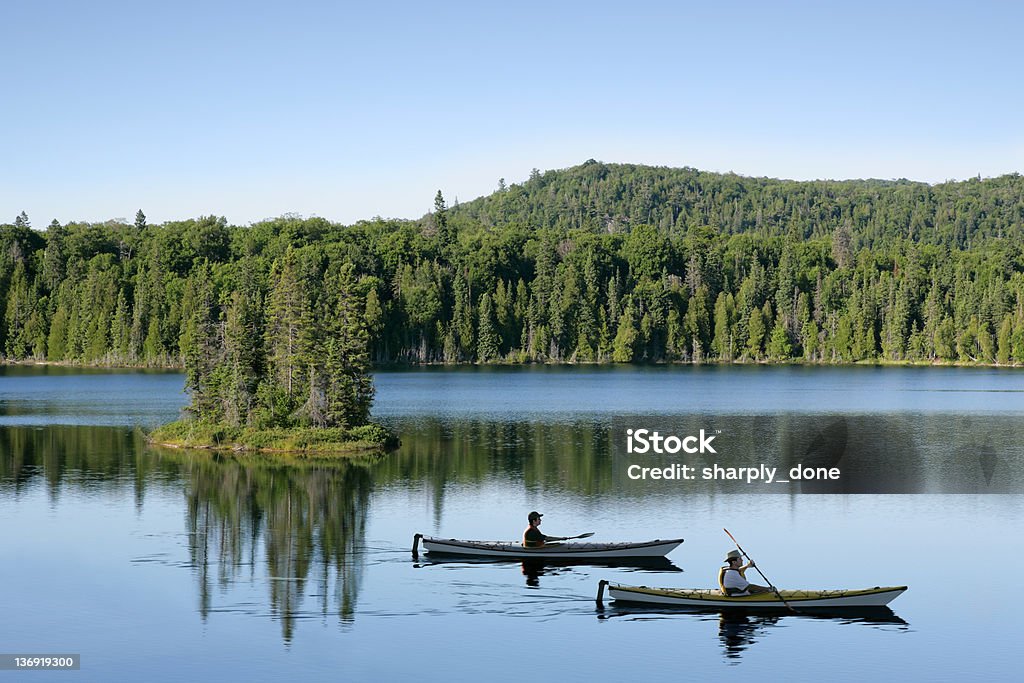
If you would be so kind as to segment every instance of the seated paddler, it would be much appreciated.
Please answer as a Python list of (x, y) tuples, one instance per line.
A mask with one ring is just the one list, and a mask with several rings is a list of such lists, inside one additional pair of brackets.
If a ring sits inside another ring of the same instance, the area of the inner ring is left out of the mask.
[(728, 551), (725, 561), (727, 566), (719, 569), (718, 582), (723, 595), (728, 596), (741, 596), (769, 592), (772, 588), (753, 584), (746, 580), (745, 575), (746, 570), (756, 566), (752, 560), (745, 565), (742, 564), (742, 554), (736, 549)]
[(544, 547), (546, 542), (566, 540), (566, 537), (548, 536), (542, 533), (539, 528), (543, 515), (536, 511), (531, 511), (528, 516), (529, 525), (524, 532), (523, 537), (523, 546), (527, 548), (540, 548)]

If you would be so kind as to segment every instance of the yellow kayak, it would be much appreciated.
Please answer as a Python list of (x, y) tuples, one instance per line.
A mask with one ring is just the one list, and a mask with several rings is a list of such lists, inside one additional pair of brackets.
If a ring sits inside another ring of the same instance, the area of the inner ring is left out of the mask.
[(897, 586), (839, 590), (778, 590), (785, 602), (775, 592), (738, 596), (725, 596), (717, 589), (658, 588), (654, 587), (625, 585), (601, 580), (599, 584), (598, 602), (602, 601), (603, 593), (606, 586), (611, 598), (617, 601), (672, 606), (715, 608), (729, 607), (742, 608), (786, 608), (786, 603), (795, 608), (883, 607), (907, 590), (907, 586)]

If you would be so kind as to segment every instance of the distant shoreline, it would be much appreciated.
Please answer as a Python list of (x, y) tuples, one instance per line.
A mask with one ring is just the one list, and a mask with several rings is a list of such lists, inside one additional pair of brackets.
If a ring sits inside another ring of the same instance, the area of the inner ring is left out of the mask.
[[(453, 368), (476, 367), (535, 367), (539, 366), (634, 367), (709, 366), (786, 366), (809, 367), (955, 367), (1022, 368), (1024, 364), (1016, 363), (1003, 364), (975, 361), (913, 360), (891, 360), (876, 359), (847, 362), (836, 362), (793, 360), (778, 361), (760, 360), (735, 360), (731, 361), (715, 360), (698, 362), (686, 361), (662, 361), (621, 363), (613, 362), (586, 361), (506, 362), (501, 361), (448, 363), (442, 362), (391, 362), (375, 364), (372, 370), (381, 371), (422, 367), (448, 367)], [(161, 370), (183, 372), (183, 365), (165, 364), (150, 365), (142, 364), (107, 364), (60, 361), (5, 360), (0, 360), (0, 367), (62, 367), (75, 369), (142, 370)]]

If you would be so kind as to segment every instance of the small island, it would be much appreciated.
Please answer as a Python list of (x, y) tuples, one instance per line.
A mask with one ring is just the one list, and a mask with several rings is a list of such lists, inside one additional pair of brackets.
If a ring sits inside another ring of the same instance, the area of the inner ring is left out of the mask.
[(185, 365), (186, 388), (192, 398), (184, 418), (158, 428), (148, 436), (152, 443), (172, 447), (338, 454), (383, 450), (397, 446), (398, 438), (385, 427), (368, 421), (375, 390), (369, 372), (368, 334), (364, 318), (365, 298), (358, 290), (353, 263), (313, 259), (301, 264), (299, 254), (290, 248), (272, 264), (266, 277), (244, 260), (220, 269), (205, 261), (184, 293), (181, 347)]

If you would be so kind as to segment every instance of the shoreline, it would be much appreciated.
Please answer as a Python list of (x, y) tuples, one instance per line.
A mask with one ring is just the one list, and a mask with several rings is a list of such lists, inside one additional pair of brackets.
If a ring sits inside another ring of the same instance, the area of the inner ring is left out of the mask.
[(380, 424), (372, 423), (351, 428), (320, 428), (306, 427), (259, 429), (185, 420), (178, 420), (160, 426), (145, 435), (145, 440), (151, 445), (174, 449), (263, 453), (300, 454), (306, 457), (345, 457), (375, 453), (383, 454), (397, 448), (401, 442), (399, 436)]
[[(372, 370), (379, 371), (425, 367), (448, 367), (452, 368), (479, 367), (586, 366), (610, 367), (730, 366), (789, 366), (812, 367), (933, 367), (1022, 368), (1024, 363), (1009, 363), (1005, 364), (974, 361), (914, 360), (887, 360), (879, 359), (844, 362), (793, 360), (782, 361), (758, 360), (661, 361), (618, 363), (597, 361), (477, 362), (448, 363), (439, 361), (423, 362), (389, 362), (372, 365)], [(63, 361), (17, 360), (0, 359), (0, 367), (59, 367), (77, 369), (116, 370), (161, 370), (171, 372), (184, 372), (184, 365), (109, 364), (79, 363)]]
[(389, 449), (376, 445), (366, 445), (356, 444), (343, 448), (321, 450), (317, 449), (295, 449), (256, 447), (235, 443), (219, 445), (207, 444), (184, 444), (176, 442), (165, 442), (146, 439), (146, 443), (151, 446), (181, 451), (205, 451), (228, 452), (236, 454), (277, 454), (295, 456), (302, 456), (306, 458), (326, 458), (334, 456), (343, 457), (354, 457), (370, 455), (384, 455)]

